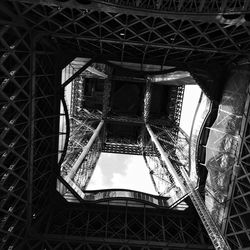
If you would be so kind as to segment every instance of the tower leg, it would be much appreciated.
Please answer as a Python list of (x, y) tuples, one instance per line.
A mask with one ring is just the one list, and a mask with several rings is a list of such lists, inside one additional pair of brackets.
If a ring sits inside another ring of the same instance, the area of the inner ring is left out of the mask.
[(168, 169), (168, 170), (173, 177), (177, 186), (180, 187), (180, 188), (184, 195), (187, 191), (187, 190), (184, 185), (183, 182), (180, 177), (177, 173), (172, 164), (168, 158), (167, 154), (166, 153), (163, 149), (158, 140), (156, 136), (152, 130), (149, 124), (146, 124), (146, 127), (149, 133), (151, 138), (159, 152), (163, 161), (164, 161)]
[(83, 161), (90, 149), (95, 140), (99, 134), (102, 127), (105, 121), (101, 120), (87, 144), (84, 148), (83, 151), (77, 160), (74, 165), (71, 169), (67, 176), (68, 178), (73, 179), (76, 173), (81, 165)]

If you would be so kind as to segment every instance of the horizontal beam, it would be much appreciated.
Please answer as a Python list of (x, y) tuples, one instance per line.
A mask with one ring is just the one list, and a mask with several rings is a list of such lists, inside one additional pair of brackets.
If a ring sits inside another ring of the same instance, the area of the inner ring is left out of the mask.
[[(108, 115), (104, 120), (109, 123), (125, 123), (129, 124), (142, 125), (145, 123), (143, 118), (142, 116), (138, 117), (120, 116), (116, 116)], [(157, 125), (163, 125), (166, 127), (172, 127), (176, 126), (173, 122), (168, 119), (158, 118), (160, 119), (149, 119), (150, 124)], [(97, 114), (91, 115), (89, 115), (85, 113), (86, 114), (81, 114), (81, 119), (85, 120), (86, 119), (90, 120), (91, 121), (99, 121), (103, 118), (102, 117), (100, 114), (96, 115)], [(78, 122), (82, 122), (82, 120), (78, 120)]]
[(131, 246), (140, 246), (161, 247), (173, 247), (177, 249), (200, 249), (214, 249), (211, 245), (203, 244), (178, 243), (170, 242), (163, 242), (136, 240), (120, 239), (108, 238), (86, 237), (76, 236), (72, 236), (60, 234), (61, 235), (49, 234), (44, 234), (42, 235), (33, 235), (32, 238), (36, 238), (40, 240), (44, 240), (48, 241), (50, 240), (54, 242), (56, 241), (61, 242), (63, 241), (68, 242), (77, 242), (85, 244), (90, 243), (100, 243), (113, 244), (111, 245), (116, 244), (120, 245), (123, 244)]
[[(223, 0), (221, 4), (216, 3), (216, 0), (208, 0), (200, 1), (200, 4), (194, 4), (189, 8), (180, 2), (178, 6), (174, 6), (174, 1), (172, 1), (172, 4), (158, 4), (162, 1), (155, 0), (154, 2), (155, 8), (146, 1), (143, 5), (143, 1), (125, 1), (113, 0), (115, 1), (107, 0), (93, 0), (88, 4), (79, 3), (79, 1), (67, 1), (45, 0), (39, 0), (38, 3), (42, 5), (45, 5), (53, 7), (66, 8), (73, 8), (85, 10), (104, 11), (104, 12), (125, 14), (129, 13), (133, 15), (147, 16), (154, 17), (165, 17), (169, 19), (200, 21), (202, 22), (217, 23), (226, 22), (222, 14), (241, 14), (250, 10), (249, 5), (247, 0), (242, 6), (243, 7), (233, 8), (227, 4), (228, 0)], [(34, 0), (15, 0), (13, 1), (21, 2), (30, 3), (34, 4)], [(217, 7), (206, 7), (206, 5), (215, 6)], [(211, 1), (214, 1), (214, 4), (211, 4)], [(192, 1), (196, 3), (196, 0)]]
[(184, 51), (193, 51), (209, 53), (214, 53), (232, 55), (242, 55), (246, 56), (249, 55), (249, 51), (241, 50), (242, 51), (234, 50), (230, 50), (219, 48), (207, 48), (196, 46), (185, 46), (174, 44), (170, 44), (150, 42), (146, 42), (134, 41), (114, 39), (107, 39), (99, 37), (93, 37), (85, 36), (73, 35), (75, 34), (70, 35), (61, 33), (45, 32), (40, 32), (41, 35), (46, 35), (44, 36), (50, 35), (51, 37), (67, 39), (72, 39), (78, 41), (85, 41), (112, 44), (121, 44), (131, 46), (145, 47), (149, 47), (163, 49), (170, 49)]
[(146, 83), (146, 79), (142, 77), (128, 76), (112, 76), (111, 80), (120, 81), (134, 82), (139, 83)]

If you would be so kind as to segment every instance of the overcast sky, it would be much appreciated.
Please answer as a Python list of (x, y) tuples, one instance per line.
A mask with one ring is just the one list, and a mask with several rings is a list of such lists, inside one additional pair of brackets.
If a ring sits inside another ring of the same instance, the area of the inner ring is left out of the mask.
[(87, 189), (90, 190), (98, 189), (117, 188), (131, 189), (153, 194), (157, 194), (155, 190), (148, 171), (146, 167), (142, 156), (136, 156), (117, 154), (102, 153), (95, 170), (91, 180)]

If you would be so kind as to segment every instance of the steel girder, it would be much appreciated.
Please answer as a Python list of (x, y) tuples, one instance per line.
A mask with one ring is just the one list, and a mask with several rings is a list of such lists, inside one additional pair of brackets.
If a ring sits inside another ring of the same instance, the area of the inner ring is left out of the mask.
[[(170, 65), (192, 63), (200, 64), (230, 62), (240, 57), (248, 55), (250, 37), (249, 36), (249, 27), (244, 23), (237, 25), (233, 24), (229, 25), (204, 21), (182, 20), (179, 18), (172, 19), (158, 15), (154, 17), (148, 15), (146, 12), (142, 14), (130, 14), (130, 11), (126, 11), (126, 15), (118, 10), (114, 13), (96, 8), (87, 9), (87, 5), (83, 8), (69, 8), (58, 2), (54, 2), (46, 1), (47, 5), (42, 1), (44, 5), (27, 1), (14, 1), (8, 3), (8, 8), (15, 9), (22, 18), (24, 23), (32, 29), (44, 36), (58, 48), (77, 51), (89, 57), (100, 55), (106, 59), (113, 60), (155, 64), (162, 65)], [(224, 9), (229, 9), (233, 11), (249, 11), (243, 7), (237, 8), (243, 4), (241, 0), (236, 6), (231, 6), (232, 2), (228, 2)], [(190, 3), (190, 10), (195, 11), (192, 7), (192, 3)], [(9, 19), (14, 20), (11, 16)]]
[(144, 249), (145, 246), (151, 249), (213, 249), (210, 242), (200, 221), (196, 219), (196, 215), (191, 212), (181, 213), (177, 212), (168, 214), (167, 210), (160, 210), (141, 208), (133, 208), (126, 206), (121, 207), (106, 205), (91, 205), (81, 206), (75, 205), (70, 207), (65, 204), (58, 203), (59, 207), (54, 203), (54, 210), (51, 210), (36, 228), (37, 232), (32, 235), (26, 249), (39, 249), (46, 246), (50, 249), (54, 249), (57, 247), (60, 249), (76, 249), (81, 247), (84, 249), (121, 249), (126, 246), (132, 249)]
[(7, 246), (15, 244), (24, 238), (26, 225), (28, 220), (27, 215), (29, 208), (28, 200), (29, 192), (29, 185), (28, 178), (30, 175), (29, 167), (33, 160), (29, 157), (30, 145), (29, 135), (32, 131), (31, 122), (29, 119), (30, 110), (28, 105), (32, 106), (32, 101), (30, 97), (30, 81), (31, 83), (30, 70), (31, 55), (30, 44), (30, 35), (24, 30), (18, 29), (7, 25), (0, 28), (0, 44), (4, 51), (1, 51), (0, 60), (0, 81), (1, 85), (0, 92), (1, 104), (0, 111), (1, 137), (0, 142), (1, 148), (0, 165), (1, 173), (0, 177), (1, 187), (1, 213), (4, 215), (1, 218), (1, 241), (0, 246), (3, 250)]
[[(194, 0), (183, 0), (179, 1), (169, 0), (164, 1), (154, 0), (146, 1), (148, 0), (130, 0), (126, 1), (120, 0), (84, 0), (86, 1), (78, 0), (40, 0), (38, 4), (46, 5), (63, 7), (81, 9), (86, 9), (105, 10), (106, 12), (125, 13), (130, 12), (137, 15), (160, 16), (168, 16), (168, 18), (173, 19), (192, 20), (228, 24), (240, 24), (249, 20), (239, 13), (246, 14), (250, 9), (248, 1), (242, 0), (231, 1), (225, 0), (218, 1), (216, 0), (202, 0), (198, 1)], [(33, 0), (21, 0), (24, 2), (33, 3)]]
[(49, 189), (51, 184), (51, 176), (55, 162), (58, 153), (56, 148), (57, 142), (57, 127), (59, 112), (56, 99), (57, 93), (54, 83), (55, 75), (54, 63), (50, 54), (45, 53), (46, 49), (35, 43), (34, 37), (24, 29), (15, 27), (9, 25), (5, 25), (0, 27), (0, 41), (1, 45), (0, 66), (0, 77), (1, 87), (0, 91), (1, 99), (1, 155), (0, 159), (1, 163), (1, 212), (5, 214), (1, 220), (1, 248), (16, 247), (25, 238), (34, 218), (36, 218), (42, 212), (40, 208), (44, 206), (48, 199), (46, 193)]

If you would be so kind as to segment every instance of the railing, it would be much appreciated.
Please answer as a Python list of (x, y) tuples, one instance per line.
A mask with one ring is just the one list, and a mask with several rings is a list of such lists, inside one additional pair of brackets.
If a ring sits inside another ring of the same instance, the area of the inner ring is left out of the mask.
[[(78, 195), (82, 200), (92, 202), (98, 202), (110, 200), (131, 200), (138, 201), (142, 202), (146, 204), (151, 204), (152, 206), (156, 206), (165, 207), (169, 208), (169, 197), (163, 197), (137, 191), (124, 189), (116, 189), (94, 190), (81, 190), (73, 181), (66, 177), (65, 176), (65, 180)], [(57, 189), (63, 196), (67, 195), (67, 189), (59, 179), (57, 185)]]

